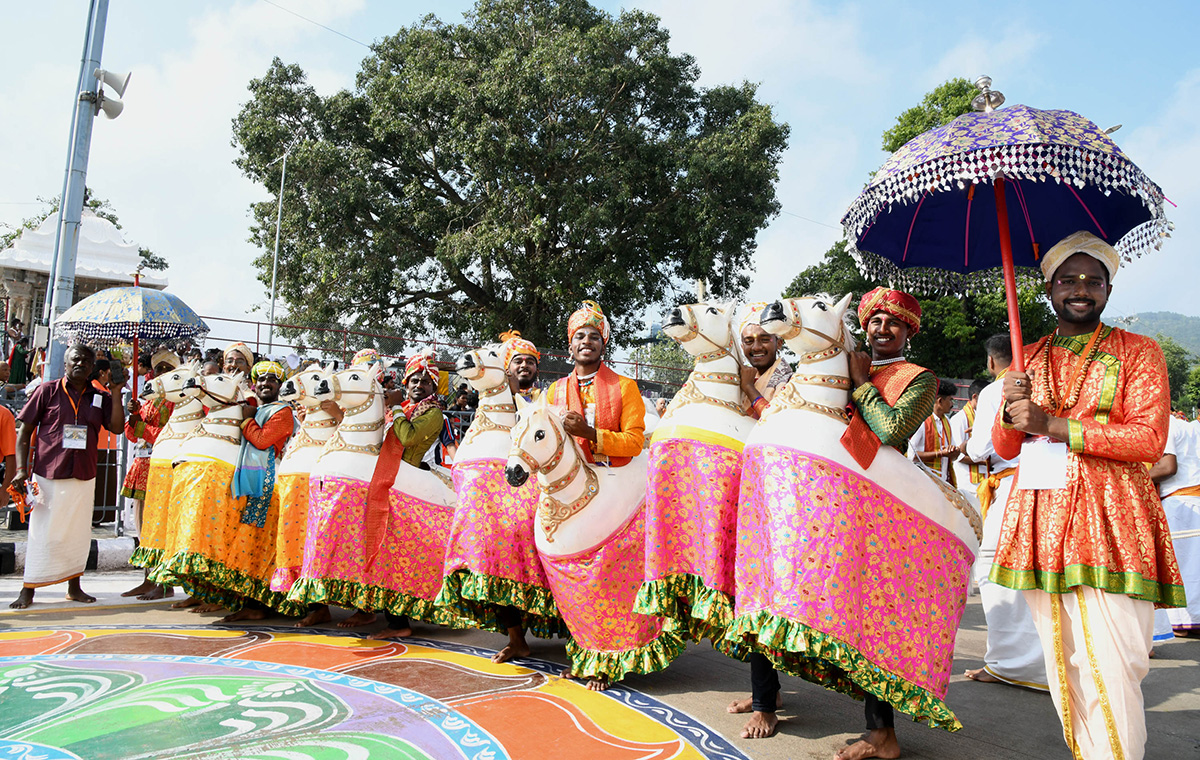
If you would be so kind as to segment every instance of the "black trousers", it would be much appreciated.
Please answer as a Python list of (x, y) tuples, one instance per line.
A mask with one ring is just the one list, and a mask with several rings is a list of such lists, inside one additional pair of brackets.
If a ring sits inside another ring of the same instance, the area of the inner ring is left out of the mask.
[(510, 606), (504, 606), (498, 608), (496, 612), (496, 618), (499, 625), (506, 629), (522, 626), (522, 617), (520, 612), (517, 608)]
[(775, 713), (780, 689), (778, 674), (768, 658), (758, 653), (752, 653), (749, 658), (751, 670), (752, 704), (753, 711), (760, 712)]
[(894, 712), (891, 705), (868, 693), (864, 701), (864, 708), (867, 731), (894, 727)]
[(410, 619), (405, 615), (396, 615), (390, 612), (385, 611), (385, 616), (387, 623), (389, 629), (400, 629), (410, 627)]

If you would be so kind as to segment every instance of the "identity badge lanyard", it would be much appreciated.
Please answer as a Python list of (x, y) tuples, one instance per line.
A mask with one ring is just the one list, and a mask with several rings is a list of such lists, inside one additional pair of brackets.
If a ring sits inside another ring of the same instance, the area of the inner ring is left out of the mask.
[[(64, 449), (73, 450), (82, 450), (87, 448), (87, 436), (88, 430), (87, 426), (78, 424), (79, 406), (67, 388), (67, 382), (65, 377), (62, 381), (62, 388), (73, 408), (75, 424), (68, 424), (63, 426), (63, 432), (62, 441)], [(81, 392), (80, 402), (83, 395)]]
[[(1067, 462), (1067, 443), (1039, 436), (1025, 441), (1022, 445), (1019, 470), (1016, 487), (1025, 490), (1045, 490), (1066, 488)], [(1056, 417), (1061, 415), (1067, 401), (1067, 397), (1075, 386), (1100, 335), (1102, 325), (1098, 325), (1086, 347), (1078, 358), (1068, 381), (1060, 396), (1054, 413)], [(1053, 382), (1050, 342), (1047, 342), (1046, 359), (1048, 382)]]

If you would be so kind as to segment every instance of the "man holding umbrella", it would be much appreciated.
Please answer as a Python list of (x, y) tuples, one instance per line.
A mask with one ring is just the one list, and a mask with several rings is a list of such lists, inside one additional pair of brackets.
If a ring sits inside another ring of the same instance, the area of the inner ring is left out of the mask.
[(1085, 231), (1060, 240), (1040, 261), (1046, 289), (1059, 320), (1056, 332), (1025, 348), (1025, 371), (1010, 370), (1004, 379), (1004, 406), (993, 424), (993, 447), (1003, 459), (1020, 458), (1015, 485), (1008, 500), (990, 580), (1023, 591), (1044, 648), (1051, 695), (1063, 726), (1065, 740), (1076, 757), (1142, 759), (1147, 735), (1140, 682), (1148, 671), (1155, 605), (1172, 608), (1184, 604), (1183, 586), (1163, 510), (1146, 467), (1162, 455), (1168, 430), (1169, 396), (1164, 354), (1152, 339), (1105, 326), (1100, 321), (1120, 260), (1112, 246)]

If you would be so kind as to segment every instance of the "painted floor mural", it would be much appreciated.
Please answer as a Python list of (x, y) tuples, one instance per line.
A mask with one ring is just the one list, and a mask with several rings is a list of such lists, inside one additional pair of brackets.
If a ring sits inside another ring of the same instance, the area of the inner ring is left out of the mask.
[(227, 758), (241, 760), (369, 760), (570, 758), (574, 760), (745, 760), (745, 756), (711, 729), (654, 698), (620, 686), (598, 694), (562, 677), (560, 665), (532, 659), (497, 666), (489, 661), (492, 651), (426, 639), (380, 642), (332, 632), (317, 634), (282, 628), (203, 629), (165, 626), (152, 628), (126, 627), (29, 628), (0, 632), (0, 754), (4, 760), (85, 760), (148, 758)]

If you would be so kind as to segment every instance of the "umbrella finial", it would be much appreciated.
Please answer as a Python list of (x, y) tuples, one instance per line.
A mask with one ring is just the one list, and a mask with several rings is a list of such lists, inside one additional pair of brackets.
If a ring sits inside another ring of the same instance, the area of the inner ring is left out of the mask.
[(971, 104), (973, 109), (977, 111), (990, 112), (1001, 106), (1005, 101), (1005, 97), (1002, 92), (991, 90), (992, 79), (986, 75), (982, 75), (975, 82), (975, 86), (980, 90), (980, 94), (976, 95), (973, 99)]

